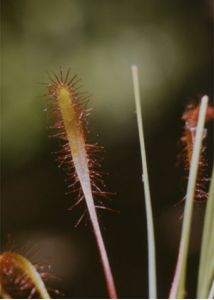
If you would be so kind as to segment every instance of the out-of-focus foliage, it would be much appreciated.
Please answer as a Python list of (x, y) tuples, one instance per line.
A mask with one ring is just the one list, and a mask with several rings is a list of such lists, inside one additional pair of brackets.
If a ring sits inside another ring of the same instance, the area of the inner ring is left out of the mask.
[(26, 161), (44, 149), (45, 145), (44, 114), (45, 101), (42, 96), (45, 91), (40, 83), (47, 82), (46, 71), (57, 71), (61, 65), (64, 69), (71, 67), (74, 74), (78, 73), (83, 80), (83, 89), (92, 94), (91, 106), (95, 108), (95, 121), (102, 122), (107, 134), (111, 134), (112, 138), (118, 139), (118, 133), (114, 136), (114, 128), (120, 125), (125, 129), (120, 134), (127, 133), (130, 125), (129, 121), (133, 114), (134, 108), (130, 69), (130, 64), (135, 63), (139, 65), (141, 78), (141, 89), (144, 113), (144, 117), (148, 117), (151, 110), (155, 114), (164, 114), (165, 105), (173, 106), (174, 102), (171, 96), (186, 81), (203, 66), (209, 64), (209, 58), (206, 54), (207, 29), (203, 19), (209, 17), (205, 11), (197, 9), (184, 1), (112, 1), (40, 0), (2, 1), (2, 70), (1, 89), (2, 93), (3, 151), (4, 156), (9, 162), (18, 163)]

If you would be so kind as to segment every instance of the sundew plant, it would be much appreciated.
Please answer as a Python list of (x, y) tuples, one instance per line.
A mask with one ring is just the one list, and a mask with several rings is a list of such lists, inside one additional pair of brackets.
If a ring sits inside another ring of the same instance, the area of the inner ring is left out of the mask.
[[(117, 279), (114, 275), (114, 265), (109, 261), (108, 252), (103, 236), (98, 213), (99, 209), (111, 210), (105, 202), (108, 193), (104, 191), (104, 186), (100, 156), (101, 146), (90, 143), (89, 124), (88, 118), (91, 110), (87, 106), (89, 98), (86, 94), (78, 90), (77, 84), (79, 80), (77, 76), (70, 76), (70, 70), (63, 72), (61, 68), (58, 74), (51, 74), (47, 83), (48, 105), (48, 111), (51, 116), (52, 121), (50, 125), (51, 135), (59, 140), (59, 148), (55, 153), (58, 166), (63, 169), (67, 180), (67, 187), (70, 200), (70, 215), (72, 219), (72, 210), (79, 207), (81, 211), (81, 216), (77, 224), (78, 226), (86, 217), (90, 223), (97, 247), (109, 298), (115, 299), (120, 297), (120, 290), (117, 292)], [(198, 298), (207, 298), (212, 299), (214, 295), (214, 168), (211, 181), (207, 174), (207, 167), (209, 163), (206, 158), (206, 138), (209, 133), (205, 125), (214, 120), (214, 108), (209, 102), (209, 97), (205, 95), (199, 101), (188, 105), (182, 116), (184, 127), (181, 142), (183, 149), (182, 155), (184, 171), (187, 175), (186, 193), (184, 197), (184, 212), (181, 220), (182, 226), (177, 262), (175, 262), (175, 270), (168, 296), (171, 299), (178, 299), (188, 297), (187, 282), (188, 271), (187, 266), (190, 243), (192, 216), (195, 202), (202, 201), (206, 207), (201, 244), (198, 277), (195, 283), (195, 292)], [(5, 251), (0, 256), (0, 293), (2, 298), (39, 298), (48, 299), (52, 297), (60, 297), (57, 289), (52, 293), (47, 281), (48, 275), (41, 266), (33, 265), (30, 260), (14, 251)], [(156, 240), (150, 187), (146, 151), (148, 151), (144, 137), (144, 132), (142, 114), (143, 109), (141, 105), (138, 67), (134, 65), (131, 67), (139, 137), (142, 163), (142, 185), (144, 192), (147, 233), (148, 257), (148, 298), (155, 299), (159, 296), (157, 284)]]

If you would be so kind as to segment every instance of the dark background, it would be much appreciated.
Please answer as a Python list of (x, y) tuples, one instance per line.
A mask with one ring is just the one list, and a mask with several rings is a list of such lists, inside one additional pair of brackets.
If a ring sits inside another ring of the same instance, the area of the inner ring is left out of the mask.
[[(152, 0), (115, 1), (33, 0), (1, 0), (2, 23), (1, 40), (2, 51), (1, 60), (1, 112), (2, 129), (1, 148), (1, 249), (10, 249), (9, 240), (13, 241), (17, 250), (34, 261), (49, 262), (52, 266), (51, 273), (59, 277), (52, 285), (64, 293), (64, 298), (107, 298), (105, 284), (95, 242), (89, 221), (83, 221), (77, 229), (73, 227), (83, 211), (78, 208), (71, 212), (66, 209), (72, 204), (72, 195), (65, 197), (64, 173), (58, 169), (51, 153), (57, 149), (57, 142), (48, 138), (49, 132), (45, 110), (46, 105), (45, 88), (40, 83), (49, 81), (46, 71), (57, 71), (61, 65), (65, 70), (69, 67), (82, 78), (83, 90), (92, 94), (90, 105), (94, 110), (90, 120), (90, 140), (105, 146), (103, 169), (109, 173), (105, 180), (109, 191), (117, 192), (108, 205), (121, 213), (100, 212), (101, 226), (120, 298), (147, 298), (147, 249), (144, 199), (141, 178), (141, 163), (130, 67), (132, 63), (138, 64), (140, 72), (142, 107), (155, 226), (157, 250), (158, 296), (167, 299), (175, 265), (179, 242), (183, 204), (178, 204), (184, 195), (186, 187), (185, 176), (182, 166), (176, 168), (177, 156), (180, 150), (178, 143), (182, 130), (181, 115), (189, 101), (207, 93), (213, 102), (213, 86), (212, 1)], [(202, 223), (205, 204), (195, 205), (187, 281), (188, 297), (194, 297), (197, 275)], [(213, 146), (212, 141), (212, 126), (208, 140), (209, 174), (211, 167)]]

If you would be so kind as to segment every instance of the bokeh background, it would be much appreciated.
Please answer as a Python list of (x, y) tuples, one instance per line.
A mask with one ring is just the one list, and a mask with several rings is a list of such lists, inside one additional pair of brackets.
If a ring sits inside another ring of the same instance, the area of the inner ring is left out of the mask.
[[(79, 208), (71, 212), (67, 210), (73, 199), (64, 195), (65, 187), (63, 172), (57, 166), (51, 154), (57, 147), (57, 142), (48, 138), (49, 133), (47, 115), (45, 111), (47, 99), (44, 95), (47, 91), (41, 83), (48, 82), (47, 71), (58, 71), (60, 66), (65, 70), (69, 67), (82, 78), (82, 90), (91, 93), (90, 105), (94, 109), (90, 120), (90, 140), (105, 146), (103, 169), (109, 173), (105, 180), (109, 191), (117, 192), (108, 205), (121, 213), (100, 212), (100, 221), (120, 298), (147, 298), (147, 253), (144, 200), (141, 179), (141, 164), (130, 65), (134, 63), (139, 65), (145, 135), (154, 214), (157, 248), (158, 296), (167, 298), (174, 270), (180, 234), (183, 204), (179, 203), (185, 192), (185, 176), (181, 166), (176, 168), (177, 156), (180, 151), (178, 143), (183, 125), (180, 116), (190, 100), (207, 93), (213, 102), (213, 50), (212, 37), (213, 21), (211, 0), (192, 1), (176, 0), (172, 1), (142, 0), (123, 1), (43, 0), (1, 0), (1, 124), (1, 250), (5, 250), (10, 239), (14, 242), (15, 248), (35, 261), (48, 262), (52, 265), (51, 273), (60, 278), (51, 284), (65, 294), (64, 298), (107, 298), (103, 275), (90, 223), (85, 220), (76, 230), (74, 226), (82, 212)], [(188, 297), (194, 297), (197, 274), (202, 222), (205, 204), (195, 206), (187, 283), (188, 287)], [(211, 125), (210, 132), (208, 156), (211, 163), (213, 147)]]

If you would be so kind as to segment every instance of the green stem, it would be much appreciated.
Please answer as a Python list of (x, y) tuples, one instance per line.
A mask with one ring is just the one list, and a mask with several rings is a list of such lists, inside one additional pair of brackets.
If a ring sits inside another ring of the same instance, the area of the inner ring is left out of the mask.
[(196, 184), (200, 153), (201, 152), (203, 136), (203, 132), (208, 102), (208, 97), (204, 96), (201, 101), (201, 103), (198, 121), (196, 132), (196, 134), (191, 163), (187, 188), (186, 199), (184, 213), (179, 251), (176, 269), (171, 289), (169, 297), (172, 299), (177, 298), (184, 298), (185, 294), (186, 271), (187, 263), (188, 252), (189, 248), (190, 232), (192, 217), (193, 206)]
[(156, 299), (157, 297), (156, 271), (156, 262), (154, 229), (153, 218), (151, 200), (149, 184), (148, 172), (147, 165), (145, 145), (143, 129), (143, 125), (141, 109), (140, 94), (139, 82), (138, 71), (138, 67), (134, 65), (130, 68), (132, 69), (134, 92), (136, 107), (137, 118), (139, 135), (141, 152), (142, 164), (143, 173), (142, 176), (142, 180), (144, 184), (145, 205), (146, 209), (147, 228), (148, 244), (148, 265), (149, 287), (149, 298)]
[(208, 296), (210, 285), (212, 281), (214, 274), (214, 167), (213, 165), (212, 179), (211, 181), (209, 195), (206, 209), (204, 225), (203, 233), (202, 238), (201, 251), (199, 269), (197, 295), (198, 298), (207, 298)]
[(214, 297), (214, 279), (212, 283), (212, 284), (208, 297), (208, 299), (213, 299)]

